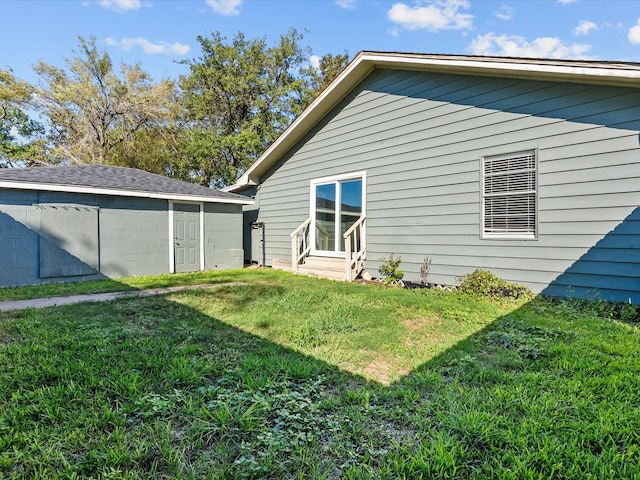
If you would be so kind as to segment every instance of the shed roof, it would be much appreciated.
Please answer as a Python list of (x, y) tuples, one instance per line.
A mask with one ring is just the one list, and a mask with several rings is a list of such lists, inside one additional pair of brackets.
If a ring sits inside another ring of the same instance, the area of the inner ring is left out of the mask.
[(94, 194), (149, 198), (216, 203), (252, 204), (253, 200), (244, 196), (221, 191), (143, 171), (138, 169), (94, 164), (81, 165), (0, 169), (0, 188)]
[(640, 88), (640, 63), (596, 61), (586, 61), (454, 55), (427, 54), (362, 51), (353, 60), (336, 78), (292, 123), (263, 153), (250, 168), (245, 171), (235, 184), (224, 189), (229, 192), (240, 191), (251, 185), (258, 184), (262, 175), (336, 105), (347, 95), (368, 75), (376, 68), (389, 69), (425, 71), (455, 74), (563, 82), (583, 83)]

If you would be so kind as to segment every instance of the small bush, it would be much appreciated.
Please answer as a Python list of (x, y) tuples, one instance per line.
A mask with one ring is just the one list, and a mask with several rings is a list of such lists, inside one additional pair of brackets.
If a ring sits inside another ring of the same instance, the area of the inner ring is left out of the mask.
[(492, 273), (484, 270), (477, 269), (473, 273), (463, 276), (457, 290), (475, 296), (480, 296), (496, 298), (502, 298), (507, 297), (519, 299), (529, 299), (533, 298), (533, 293), (526, 287), (522, 285), (516, 284), (503, 280)]
[(401, 256), (395, 257), (393, 253), (391, 253), (388, 259), (382, 258), (378, 259), (382, 262), (378, 269), (379, 273), (383, 276), (385, 283), (390, 284), (395, 284), (400, 283), (404, 275), (404, 271), (399, 269), (401, 261)]

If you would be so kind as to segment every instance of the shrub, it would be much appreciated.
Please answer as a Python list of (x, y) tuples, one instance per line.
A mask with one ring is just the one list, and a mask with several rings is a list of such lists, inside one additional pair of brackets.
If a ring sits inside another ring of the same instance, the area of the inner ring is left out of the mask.
[(471, 295), (498, 298), (509, 297), (519, 299), (529, 299), (533, 298), (533, 293), (525, 286), (509, 282), (502, 279), (490, 272), (478, 269), (473, 272), (462, 277), (458, 290)]
[(378, 269), (379, 273), (383, 276), (385, 283), (390, 284), (395, 284), (400, 283), (404, 275), (404, 271), (398, 269), (401, 262), (401, 256), (395, 257), (393, 253), (391, 253), (388, 259), (382, 258), (378, 259), (382, 262)]

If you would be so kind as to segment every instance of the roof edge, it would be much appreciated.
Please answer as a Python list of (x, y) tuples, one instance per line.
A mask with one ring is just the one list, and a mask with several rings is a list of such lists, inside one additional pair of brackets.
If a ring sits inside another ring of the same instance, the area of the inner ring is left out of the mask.
[(540, 59), (451, 55), (361, 51), (324, 91), (312, 102), (237, 180), (235, 184), (222, 190), (232, 193), (248, 186), (258, 184), (260, 177), (282, 155), (314, 127), (316, 123), (336, 105), (375, 68), (428, 71), (479, 76), (492, 76), (549, 81), (584, 83), (640, 88), (640, 64), (617, 62)]
[(218, 203), (248, 205), (255, 204), (254, 200), (249, 198), (243, 199), (201, 196), (195, 195), (145, 192), (104, 188), (84, 187), (79, 186), (50, 184), (33, 182), (13, 181), (0, 181), (0, 188), (30, 190), (36, 190), (56, 192), (120, 196), (129, 197), (159, 199), (173, 200), (193, 202)]

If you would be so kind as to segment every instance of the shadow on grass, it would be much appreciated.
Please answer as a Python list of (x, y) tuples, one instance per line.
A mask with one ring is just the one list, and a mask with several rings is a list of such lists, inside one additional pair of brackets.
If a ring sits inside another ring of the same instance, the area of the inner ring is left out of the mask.
[[(180, 478), (500, 478), (612, 476), (630, 478), (639, 474), (638, 427), (638, 374), (637, 329), (609, 322), (586, 321), (573, 311), (560, 312), (554, 304), (532, 302), (497, 318), (453, 346), (437, 354), (388, 387), (368, 380), (304, 353), (230, 325), (225, 317), (225, 308), (256, 308), (256, 299), (284, 294), (283, 285), (259, 285), (187, 292), (174, 296), (123, 300), (3, 314), (0, 326), (0, 387), (2, 402), (0, 471), (10, 478), (93, 476), (109, 478), (175, 477)], [(216, 304), (220, 307), (205, 313), (192, 305)]]

